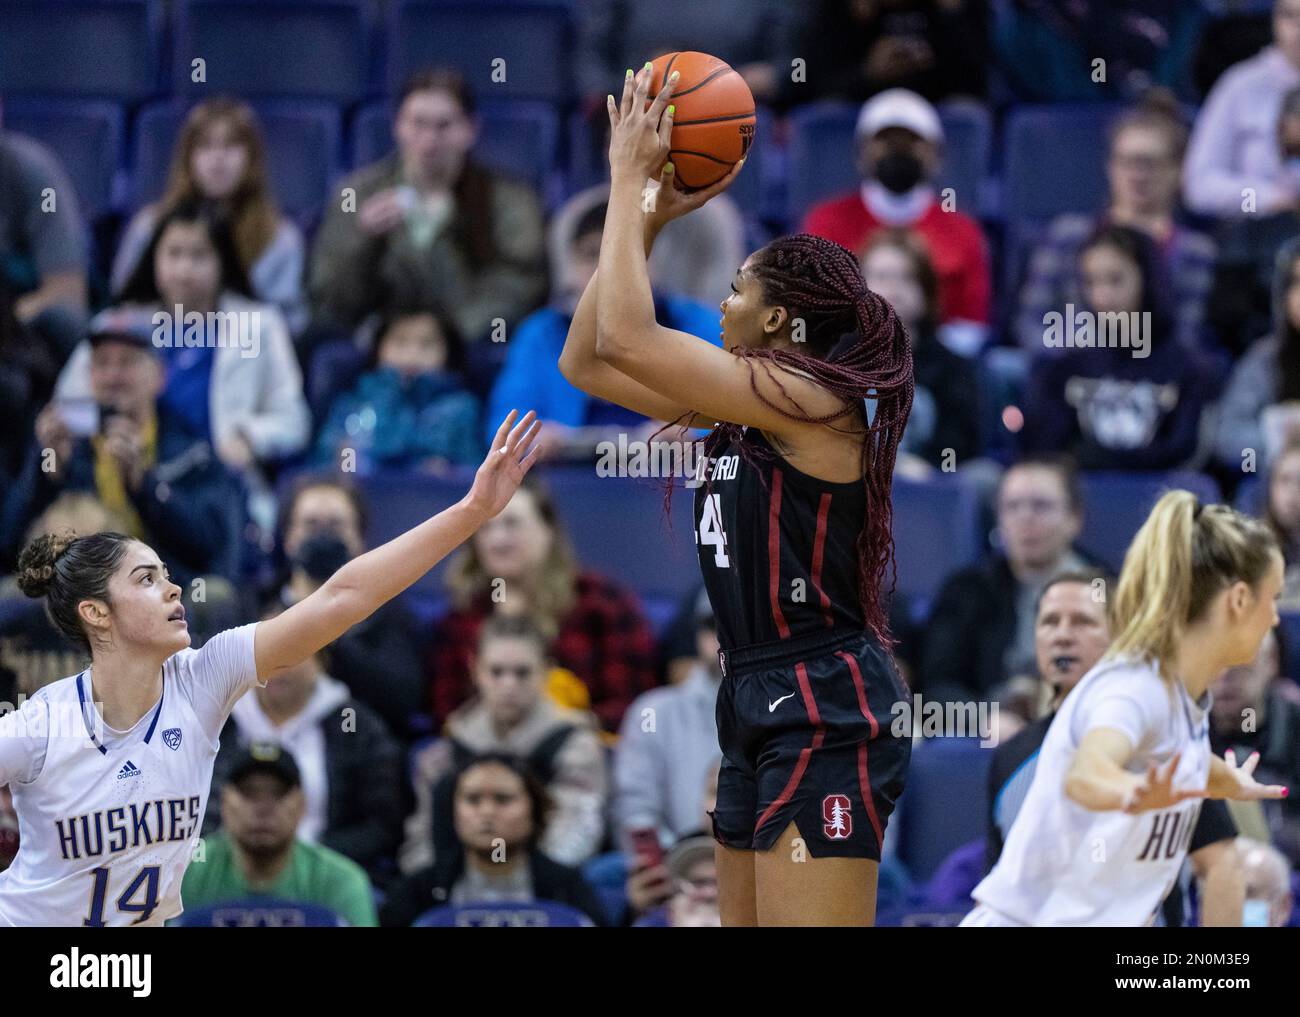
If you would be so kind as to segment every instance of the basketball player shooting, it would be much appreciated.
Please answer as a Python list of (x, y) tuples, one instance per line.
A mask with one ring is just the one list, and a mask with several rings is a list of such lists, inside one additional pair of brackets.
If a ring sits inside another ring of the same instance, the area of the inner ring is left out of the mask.
[[(656, 323), (646, 259), (660, 229), (728, 187), (740, 164), (712, 185), (686, 194), (674, 187), (672, 90), (687, 77), (672, 75), (651, 102), (651, 66), (624, 82), (621, 102), (609, 97), (611, 190), (597, 273), (579, 301), (560, 364), (567, 378), (586, 391), (653, 418), (712, 429), (695, 507), (700, 566), (717, 621), (725, 675), (717, 706), (722, 763), (714, 822), (722, 920), (727, 925), (865, 925), (874, 922), (876, 882), (884, 827), (902, 789), (910, 753), (910, 737), (894, 737), (885, 716), (905, 691), (892, 660), (881, 586), (892, 564), (890, 487), (897, 447), (911, 407), (913, 384), (910, 342), (891, 306), (867, 288), (854, 255), (830, 241), (804, 234), (775, 240), (746, 259), (721, 307), (723, 348)], [(648, 179), (659, 179), (658, 195), (643, 213), (642, 194)]]

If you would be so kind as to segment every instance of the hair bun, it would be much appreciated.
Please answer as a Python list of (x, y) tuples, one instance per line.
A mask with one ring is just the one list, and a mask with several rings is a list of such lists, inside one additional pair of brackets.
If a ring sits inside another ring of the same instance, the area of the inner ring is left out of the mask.
[(27, 596), (33, 598), (44, 597), (48, 592), (55, 573), (55, 564), (75, 539), (75, 534), (70, 532), (60, 535), (47, 534), (36, 537), (24, 549), (19, 557), (17, 581), (20, 590)]

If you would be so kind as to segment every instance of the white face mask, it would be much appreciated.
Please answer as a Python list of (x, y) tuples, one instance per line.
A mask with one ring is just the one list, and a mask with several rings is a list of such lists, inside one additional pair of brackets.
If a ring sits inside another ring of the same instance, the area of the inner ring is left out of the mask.
[(1242, 927), (1270, 927), (1270, 906), (1268, 901), (1260, 899), (1253, 898), (1245, 900), (1243, 906)]

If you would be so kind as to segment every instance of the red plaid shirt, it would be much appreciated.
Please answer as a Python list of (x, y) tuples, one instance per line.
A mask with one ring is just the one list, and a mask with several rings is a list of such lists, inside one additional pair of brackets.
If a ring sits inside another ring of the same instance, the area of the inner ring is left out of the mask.
[[(584, 571), (576, 578), (576, 603), (564, 621), (550, 651), (556, 664), (572, 671), (588, 688), (593, 709), (607, 731), (616, 732), (626, 709), (634, 698), (654, 685), (654, 637), (634, 595), (599, 574)], [(468, 610), (452, 610), (436, 628), (428, 661), (432, 707), (439, 725), (473, 694), (470, 660), (476, 647), (481, 624), (491, 610), (490, 596), (484, 593)]]

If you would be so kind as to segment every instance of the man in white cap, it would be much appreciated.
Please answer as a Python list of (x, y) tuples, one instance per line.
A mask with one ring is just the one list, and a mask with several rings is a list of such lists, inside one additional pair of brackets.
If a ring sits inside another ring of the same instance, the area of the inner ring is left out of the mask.
[(956, 209), (973, 205), (975, 195), (938, 194), (933, 183), (940, 166), (943, 131), (937, 111), (925, 98), (905, 89), (895, 88), (880, 93), (863, 105), (856, 126), (858, 168), (863, 180), (858, 190), (815, 206), (805, 219), (803, 230), (836, 241), (859, 255), (874, 232), (883, 228), (907, 229), (918, 233), (926, 245), (938, 277), (942, 325), (939, 338), (950, 348), (963, 355), (975, 355), (987, 339), (991, 307), (991, 287), (987, 246), (978, 222)]

